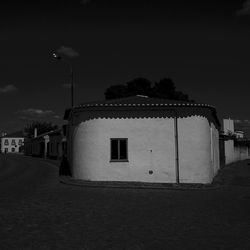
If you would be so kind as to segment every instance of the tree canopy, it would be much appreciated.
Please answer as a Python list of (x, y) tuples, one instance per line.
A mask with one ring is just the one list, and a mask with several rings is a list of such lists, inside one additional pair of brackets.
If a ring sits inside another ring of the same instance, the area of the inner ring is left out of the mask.
[(187, 101), (190, 101), (195, 102), (192, 100), (190, 100), (188, 95), (183, 93), (182, 91), (177, 91), (174, 82), (169, 78), (164, 78), (157, 82), (152, 86), (152, 84), (149, 80), (145, 78), (140, 77), (132, 80), (128, 82), (124, 85), (121, 84), (117, 85), (113, 85), (107, 88), (105, 92), (105, 99), (108, 100), (126, 97), (137, 95), (145, 95), (151, 97), (167, 99)]
[(54, 130), (58, 128), (58, 126), (53, 124), (50, 122), (33, 121), (25, 126), (24, 131), (27, 137), (30, 138), (34, 137), (34, 131), (36, 127), (37, 129), (37, 135), (40, 135), (47, 132)]

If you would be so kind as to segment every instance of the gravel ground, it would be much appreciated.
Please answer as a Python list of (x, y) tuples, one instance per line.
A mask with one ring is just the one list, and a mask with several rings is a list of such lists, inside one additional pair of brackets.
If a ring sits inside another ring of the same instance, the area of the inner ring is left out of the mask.
[(0, 155), (0, 249), (117, 249), (229, 249), (250, 249), (250, 185), (248, 181), (250, 177), (250, 167), (246, 161), (231, 165), (223, 169), (215, 180), (219, 183), (224, 184), (221, 188), (205, 190), (133, 189), (119, 188), (85, 187), (60, 184), (58, 177), (58, 168), (49, 161), (15, 155)]

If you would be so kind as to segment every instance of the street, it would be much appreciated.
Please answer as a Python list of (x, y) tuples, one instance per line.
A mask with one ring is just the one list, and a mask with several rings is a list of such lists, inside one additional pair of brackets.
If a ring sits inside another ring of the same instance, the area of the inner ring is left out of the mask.
[(245, 161), (235, 164), (232, 169), (225, 169), (225, 175), (235, 174), (234, 179), (224, 180), (227, 185), (216, 189), (184, 190), (152, 189), (137, 189), (86, 187), (66, 185), (59, 182), (58, 173), (58, 167), (47, 161), (41, 159), (9, 154), (11, 155), (0, 155), (0, 249), (127, 249), (131, 250), (150, 249), (250, 249), (250, 183), (243, 181), (250, 177), (250, 165)]

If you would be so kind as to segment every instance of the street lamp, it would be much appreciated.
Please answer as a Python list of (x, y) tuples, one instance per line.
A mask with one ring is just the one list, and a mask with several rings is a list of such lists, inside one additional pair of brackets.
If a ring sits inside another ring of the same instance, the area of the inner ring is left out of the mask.
[(73, 78), (73, 68), (71, 64), (59, 55), (55, 53), (53, 53), (53, 57), (58, 60), (62, 60), (70, 67), (71, 83), (71, 106), (73, 109), (74, 103), (74, 93)]

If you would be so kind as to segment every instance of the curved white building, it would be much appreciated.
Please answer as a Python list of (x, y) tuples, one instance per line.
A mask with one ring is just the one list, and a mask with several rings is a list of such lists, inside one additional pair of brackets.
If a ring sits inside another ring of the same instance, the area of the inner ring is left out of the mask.
[(135, 96), (126, 98), (107, 101), (82, 104), (65, 113), (65, 118), (69, 120), (68, 139), (68, 157), (73, 178), (96, 181), (127, 181), (173, 183), (210, 183), (219, 168), (219, 122), (214, 108), (205, 104), (150, 98), (143, 96)]

